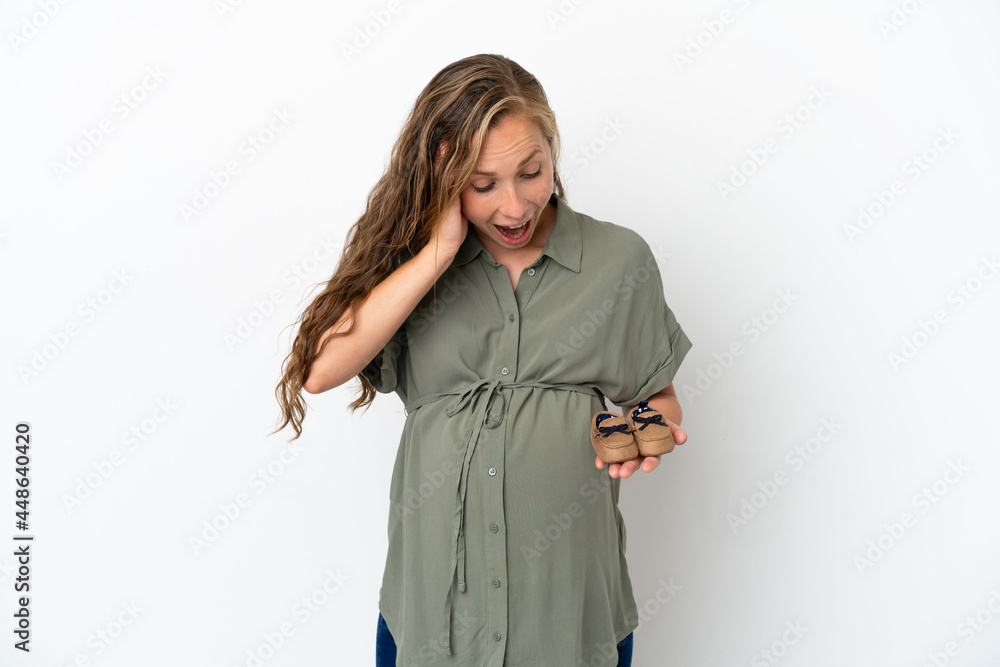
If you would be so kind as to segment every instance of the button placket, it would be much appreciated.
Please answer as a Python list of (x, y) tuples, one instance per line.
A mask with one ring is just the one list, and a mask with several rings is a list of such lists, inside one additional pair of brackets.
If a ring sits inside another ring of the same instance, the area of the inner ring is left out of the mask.
[[(504, 468), (508, 409), (513, 396), (513, 388), (501, 386), (493, 409), (488, 412), (486, 423), (489, 435), (480, 444), (485, 444), (483, 462), (483, 517), (495, 539), (486, 540), (485, 547), (486, 560), (485, 583), (489, 591), (486, 597), (487, 609), (486, 627), (497, 643), (495, 651), (486, 664), (499, 667), (504, 663), (509, 602), (503, 581), (507, 578), (507, 549), (504, 512), (503, 504), (504, 488)], [(494, 371), (502, 383), (515, 382), (517, 377), (517, 359), (520, 330), (521, 310), (506, 271), (486, 272), (497, 299), (498, 315), (502, 324)], [(525, 285), (530, 290), (534, 285)], [(537, 282), (534, 277), (529, 283)]]

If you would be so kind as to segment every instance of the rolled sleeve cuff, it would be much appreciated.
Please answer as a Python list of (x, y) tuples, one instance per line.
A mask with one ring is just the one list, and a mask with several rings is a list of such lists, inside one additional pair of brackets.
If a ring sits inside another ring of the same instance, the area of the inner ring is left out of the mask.
[(632, 397), (617, 404), (621, 406), (631, 406), (648, 399), (671, 384), (682, 362), (692, 347), (691, 342), (681, 327), (677, 326), (665, 349), (654, 356), (655, 361), (649, 378)]
[(398, 354), (400, 347), (397, 336), (391, 340), (360, 373), (370, 382), (378, 393), (386, 394), (395, 391), (398, 380), (397, 366)]

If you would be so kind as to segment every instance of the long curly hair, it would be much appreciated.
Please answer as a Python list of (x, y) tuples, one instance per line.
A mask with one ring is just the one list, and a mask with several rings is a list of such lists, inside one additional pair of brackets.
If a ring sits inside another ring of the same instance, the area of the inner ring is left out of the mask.
[[(281, 410), (281, 420), (273, 434), (292, 424), (296, 440), (301, 434), (306, 409), (301, 393), (312, 362), (331, 340), (353, 332), (357, 308), (383, 279), (392, 272), (405, 251), (411, 258), (430, 242), (435, 225), (440, 222), (450, 203), (469, 185), (487, 133), (510, 113), (533, 118), (549, 145), (552, 158), (555, 195), (566, 197), (558, 172), (560, 142), (555, 115), (538, 80), (515, 62), (501, 55), (481, 54), (455, 61), (437, 73), (420, 93), (392, 149), (388, 168), (368, 194), (366, 209), (349, 230), (339, 263), (320, 294), (308, 305), (294, 324), (300, 324), (275, 391)], [(374, 386), (359, 372), (360, 396), (349, 405), (352, 412), (370, 405), (376, 394)], [(345, 311), (350, 311), (351, 328), (327, 336), (319, 350), (316, 345), (325, 332), (340, 320)]]

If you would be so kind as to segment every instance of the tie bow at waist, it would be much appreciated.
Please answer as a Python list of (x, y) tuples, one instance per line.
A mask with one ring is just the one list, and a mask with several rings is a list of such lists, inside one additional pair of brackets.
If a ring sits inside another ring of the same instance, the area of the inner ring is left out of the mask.
[[(455, 493), (456, 502), (452, 525), (452, 540), (454, 547), (451, 554), (447, 592), (445, 598), (445, 621), (444, 644), (451, 656), (452, 583), (457, 571), (459, 592), (466, 592), (465, 566), (464, 508), (467, 488), (468, 471), (479, 435), (486, 418), (486, 412), (495, 395), (500, 397), (501, 409), (497, 413), (503, 413), (503, 387), (531, 387), (562, 390), (595, 395), (604, 403), (604, 396), (597, 387), (592, 385), (556, 384), (533, 382), (505, 382), (499, 378), (479, 380), (458, 391), (437, 393), (424, 396), (408, 403), (403, 407), (408, 415), (422, 405), (451, 396), (455, 397), (448, 405), (445, 411), (449, 419), (472, 403), (472, 408), (459, 451), (464, 450), (464, 457)], [(485, 390), (485, 398), (478, 395)]]

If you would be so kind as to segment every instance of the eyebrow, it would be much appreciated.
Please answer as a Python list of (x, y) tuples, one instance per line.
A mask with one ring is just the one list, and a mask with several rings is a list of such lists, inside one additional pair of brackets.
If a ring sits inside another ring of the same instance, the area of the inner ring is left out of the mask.
[[(540, 148), (536, 147), (534, 151), (525, 158), (517, 167), (517, 170), (524, 166), (537, 154), (541, 152)], [(475, 171), (472, 175), (491, 176), (496, 176), (495, 172), (491, 172)]]

